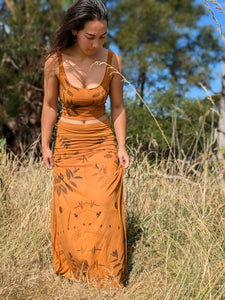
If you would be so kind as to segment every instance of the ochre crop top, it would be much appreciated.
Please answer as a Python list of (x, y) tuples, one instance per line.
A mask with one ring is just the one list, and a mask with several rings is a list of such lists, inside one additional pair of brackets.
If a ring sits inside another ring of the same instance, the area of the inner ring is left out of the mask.
[(109, 65), (111, 65), (112, 61), (113, 52), (110, 50), (108, 50), (108, 55), (106, 68), (104, 76), (102, 81), (99, 86), (90, 89), (86, 88), (78, 88), (72, 85), (69, 81), (67, 77), (63, 66), (61, 52), (57, 51), (58, 60), (59, 68), (59, 95), (62, 102), (63, 107), (61, 116), (72, 119), (83, 120), (88, 120), (98, 118), (105, 114), (105, 103), (108, 96), (112, 70)]

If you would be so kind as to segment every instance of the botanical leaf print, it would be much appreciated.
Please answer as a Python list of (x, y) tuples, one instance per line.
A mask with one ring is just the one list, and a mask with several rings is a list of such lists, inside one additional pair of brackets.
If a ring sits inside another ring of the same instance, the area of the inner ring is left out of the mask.
[(65, 176), (60, 172), (61, 173), (57, 176), (56, 174), (54, 180), (54, 185), (57, 192), (58, 196), (60, 196), (62, 191), (65, 195), (66, 193), (67, 195), (68, 191), (72, 192), (75, 190), (72, 188), (77, 188), (77, 183), (74, 181), (82, 179), (84, 177), (77, 175), (75, 177), (75, 175), (80, 169), (78, 168), (73, 171), (68, 168), (66, 168), (65, 171)]
[(75, 168), (73, 171), (73, 173), (77, 173), (80, 169), (81, 168)]
[(112, 267), (115, 268), (121, 265), (120, 264), (120, 263), (117, 264)]
[(95, 247), (94, 247), (90, 250), (88, 251), (91, 251), (94, 255), (97, 251), (101, 251), (103, 249), (99, 249)]
[(69, 90), (67, 90), (68, 95), (70, 96), (74, 96), (74, 94)]
[(63, 159), (67, 160), (72, 158), (74, 157), (65, 155)]
[(64, 177), (62, 173), (61, 172), (58, 178), (61, 180), (64, 180)]
[(67, 230), (70, 230), (69, 224), (70, 226), (70, 222), (71, 210), (69, 213), (67, 224)]
[(70, 84), (66, 78), (65, 81), (68, 87), (69, 86), (70, 88)]
[(96, 171), (93, 175), (92, 173), (92, 176), (99, 176), (99, 180), (103, 179), (107, 173), (107, 169), (105, 165), (105, 164), (100, 166), (100, 164), (99, 166), (96, 162), (95, 167), (95, 168), (97, 172)]
[(101, 215), (101, 211), (100, 211), (96, 213), (96, 216), (99, 217)]
[(112, 252), (112, 256), (118, 258), (118, 251), (116, 250)]
[(85, 252), (85, 250), (82, 246), (81, 248), (76, 250), (77, 251), (83, 253)]
[(67, 183), (65, 182), (66, 187), (72, 192), (73, 192), (73, 190), (71, 186)]
[(76, 114), (76, 115), (79, 114), (77, 110), (77, 108), (78, 107), (74, 106), (72, 107), (71, 108), (72, 112)]
[(56, 186), (55, 187), (58, 195), (59, 197), (62, 191), (64, 193), (67, 194), (67, 191), (65, 187), (61, 184)]
[(61, 145), (67, 149), (68, 149), (68, 148), (70, 144), (70, 139), (66, 138), (60, 138), (59, 141), (61, 144)]
[(74, 182), (70, 181), (70, 184), (74, 186), (75, 187), (77, 187), (77, 184)]
[(106, 137), (103, 137), (97, 140), (97, 144), (102, 144), (104, 142), (105, 138)]
[[(54, 187), (52, 211), (52, 235), (54, 272), (73, 280), (80, 280), (91, 284), (93, 282), (102, 287), (109, 287), (121, 285), (125, 275), (126, 261), (127, 257), (126, 250), (126, 237), (124, 207), (122, 191), (123, 170), (118, 165), (117, 150), (114, 137), (108, 120), (92, 124), (75, 124), (64, 122), (58, 123), (54, 157)], [(107, 71), (101, 85), (97, 88), (91, 89), (80, 89), (73, 87), (63, 74), (63, 65), (59, 58), (59, 90), (63, 107), (62, 116), (82, 120), (93, 119), (104, 114), (105, 110), (104, 104), (108, 95), (109, 87), (109, 72)]]
[(84, 163), (88, 162), (89, 160), (93, 155), (92, 154), (88, 155), (82, 155), (82, 157), (76, 160), (79, 160), (83, 162)]
[(67, 179), (69, 180), (72, 176), (73, 178), (73, 174), (71, 170), (67, 168), (66, 171)]
[(93, 99), (94, 98), (99, 96), (101, 94), (98, 92), (92, 95)]
[(74, 86), (71, 86), (71, 88), (76, 90), (77, 91), (81, 90), (80, 89)]
[(74, 104), (74, 101), (72, 100), (67, 100), (67, 102), (66, 103), (71, 106), (75, 105)]
[[(71, 116), (70, 109), (69, 108), (65, 108), (63, 107), (62, 115), (64, 116), (65, 115), (70, 117)], [(62, 100), (62, 102), (63, 102), (63, 101)]]
[(120, 267), (119, 271), (117, 272), (116, 277), (120, 276), (121, 275), (123, 271), (123, 266), (122, 268), (123, 264), (124, 260), (123, 261), (124, 257), (124, 252), (122, 255), (120, 259), (119, 260), (118, 251), (116, 250), (114, 250), (111, 255), (114, 257), (117, 257), (110, 262), (115, 263), (113, 266), (113, 269), (115, 269), (119, 267)]
[(91, 203), (87, 202), (86, 203), (90, 204), (90, 206), (91, 208), (95, 206), (101, 206), (97, 204), (93, 201), (89, 202)]
[(79, 203), (80, 204), (73, 208), (75, 209), (80, 207), (81, 208), (85, 207), (84, 206), (84, 203), (83, 202), (79, 202)]

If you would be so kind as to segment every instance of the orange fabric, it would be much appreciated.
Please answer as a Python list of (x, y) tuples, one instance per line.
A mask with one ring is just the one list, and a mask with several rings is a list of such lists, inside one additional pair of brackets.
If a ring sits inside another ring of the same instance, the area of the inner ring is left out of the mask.
[(80, 120), (85, 120), (98, 118), (105, 114), (105, 103), (107, 99), (109, 91), (109, 84), (111, 76), (112, 70), (110, 70), (111, 61), (112, 61), (113, 52), (109, 50), (108, 52), (108, 56), (105, 74), (100, 85), (96, 88), (89, 89), (85, 88), (78, 88), (71, 84), (66, 76), (62, 61), (62, 57), (59, 51), (57, 53), (58, 57), (59, 69), (59, 79), (60, 83), (59, 88), (59, 94), (63, 105), (62, 116), (68, 118)]
[[(79, 280), (102, 287), (121, 285), (125, 275), (127, 258), (127, 250), (123, 190), (123, 175), (124, 171), (118, 164), (116, 143), (110, 125), (109, 118), (107, 120), (93, 124), (73, 124), (59, 120), (56, 141), (54, 155), (54, 182), (52, 216), (52, 241), (54, 272), (70, 279)], [(90, 96), (101, 88), (97, 87), (95, 91), (81, 88), (76, 94), (73, 89), (74, 94), (73, 105), (77, 102), (75, 100), (84, 94), (89, 104), (88, 92)], [(82, 107), (81, 113), (85, 115), (85, 107), (87, 108), (86, 117), (97, 112), (95, 104), (95, 109), (90, 109), (90, 105)], [(110, 80), (106, 74), (103, 87), (108, 95)], [(60, 85), (65, 82), (65, 75), (60, 70)], [(63, 101), (68, 104), (65, 95)]]

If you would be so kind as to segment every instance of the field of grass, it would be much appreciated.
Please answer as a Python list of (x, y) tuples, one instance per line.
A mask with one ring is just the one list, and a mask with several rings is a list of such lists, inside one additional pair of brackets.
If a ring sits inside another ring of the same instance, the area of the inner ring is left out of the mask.
[(132, 159), (131, 168), (125, 173), (124, 182), (124, 191), (126, 202), (126, 222), (128, 238), (128, 265), (126, 279), (126, 285), (124, 289), (99, 290), (80, 283), (72, 283), (53, 274), (50, 233), (52, 186), (52, 172), (46, 170), (41, 162), (36, 162), (31, 159), (22, 165), (13, 160), (2, 158), (0, 170), (0, 279), (0, 299), (124, 299), (205, 299), (220, 300), (225, 299), (225, 191), (223, 181), (221, 177), (222, 171), (219, 163), (207, 157), (202, 157), (197, 165), (180, 162), (180, 171), (172, 160), (149, 165), (147, 156), (130, 150)]

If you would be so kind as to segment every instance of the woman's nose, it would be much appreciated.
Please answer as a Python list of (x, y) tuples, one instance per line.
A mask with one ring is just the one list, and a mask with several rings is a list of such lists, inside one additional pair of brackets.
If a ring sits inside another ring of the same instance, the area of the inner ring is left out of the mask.
[(94, 48), (98, 48), (99, 46), (99, 42), (96, 40), (94, 40), (92, 44), (93, 49)]

